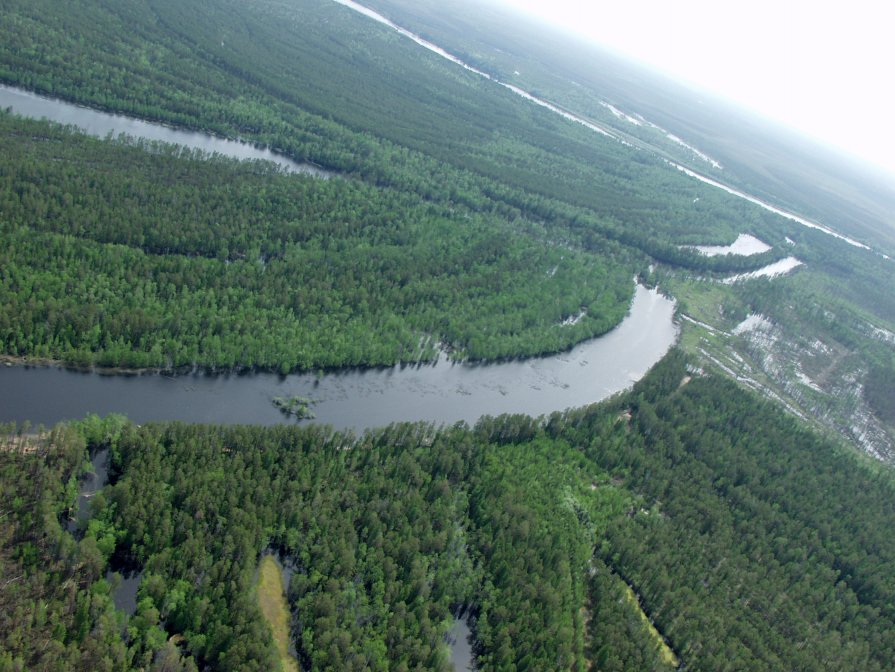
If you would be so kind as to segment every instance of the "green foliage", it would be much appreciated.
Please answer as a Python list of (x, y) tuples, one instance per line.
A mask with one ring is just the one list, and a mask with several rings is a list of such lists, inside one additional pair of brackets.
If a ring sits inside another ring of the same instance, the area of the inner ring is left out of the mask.
[[(486, 577), (477, 609), (476, 631), (480, 649), (479, 664), (485, 669), (585, 669), (585, 578), (596, 539), (609, 519), (621, 514), (631, 503), (625, 493), (616, 490), (581, 455), (562, 440), (549, 440), (542, 436), (489, 448), (483, 471), (475, 478), (470, 500), (470, 517), (474, 531), (472, 540)], [(513, 425), (520, 419), (498, 419), (497, 424)]]
[(106, 448), (113, 450), (117, 449), (117, 442), (128, 421), (125, 416), (118, 414), (109, 414), (101, 418), (93, 413), (71, 425), (82, 435), (86, 444), (94, 450)]
[[(40, 451), (3, 450), (3, 567), (28, 579), (3, 586), (4, 614), (34, 614), (6, 626), (5, 661), (43, 659), (33, 644), (50, 632), (68, 661), (94, 650), (135, 668), (175, 662), (182, 669), (272, 669), (277, 655), (253, 591), (258, 558), (268, 548), (278, 549), (293, 572), (288, 594), (294, 627), (292, 634), (303, 669), (447, 669), (444, 636), (458, 608), (471, 613), (477, 658), (483, 669), (667, 670), (657, 636), (664, 637), (687, 670), (772, 669), (884, 671), (895, 654), (895, 544), (888, 533), (895, 519), (895, 482), (889, 469), (870, 467), (724, 379), (697, 376), (684, 386), (686, 359), (674, 352), (630, 392), (607, 403), (537, 421), (520, 415), (483, 419), (475, 429), (404, 423), (357, 437), (318, 427), (208, 427), (173, 424), (121, 427), (112, 468), (116, 481), (101, 492), (79, 544), (58, 526), (70, 475), (79, 471), (85, 448), (79, 433), (65, 428), (38, 442)], [(144, 569), (137, 609), (120, 640), (109, 605), (110, 586), (101, 576), (108, 554)], [(83, 577), (85, 589), (66, 594), (62, 588), (71, 574)], [(36, 482), (45, 507), (29, 505)], [(626, 595), (626, 583), (638, 594), (640, 605)], [(651, 634), (639, 608), (659, 631)]]
[(336, 669), (444, 667), (442, 636), (452, 607), (469, 602), (476, 580), (463, 548), (464, 496), (451, 486), (464, 476), (456, 439), (441, 436), (429, 449), (411, 447), (432, 430), (422, 427), (397, 427), (354, 443), (350, 437), (318, 430), (236, 428), (225, 430), (174, 425), (132, 430), (122, 440), (121, 476), (108, 495), (116, 505), (116, 522), (125, 527), (123, 544), (135, 561), (151, 571), (142, 584), (137, 627), (148, 633), (160, 617), (169, 631), (183, 635), (187, 647), (197, 659), (217, 669), (266, 669), (277, 657), (251, 591), (259, 552), (270, 543), (281, 549), (295, 568), (288, 595), (300, 629), (296, 633), (300, 661), (310, 669)]
[[(615, 440), (594, 441), (587, 453), (651, 502), (650, 507), (610, 525), (607, 544), (600, 545), (600, 557), (637, 590), (657, 626), (691, 669), (840, 669), (885, 670), (895, 650), (891, 627), (895, 546), (882, 532), (895, 516), (892, 473), (868, 469), (851, 455), (805, 430), (793, 420), (720, 378), (697, 378), (674, 392), (658, 394), (649, 376), (635, 396), (618, 404), (632, 416), (626, 422), (623, 415), (610, 434)], [(658, 366), (658, 379), (681, 379), (687, 371), (672, 359)]]
[[(88, 0), (59, 5), (43, 1), (9, 3), (0, 44), (0, 79), (86, 104), (263, 144), (300, 161), (310, 160), (356, 180), (285, 177), (265, 165), (195, 160), (199, 153), (141, 142), (132, 150), (4, 117), (0, 229), (6, 253), (0, 293), (0, 340), (8, 353), (119, 367), (258, 366), (279, 371), (431, 360), (439, 339), (459, 358), (489, 359), (556, 352), (617, 325), (630, 297), (631, 258), (645, 268), (644, 256), (706, 272), (749, 270), (783, 254), (779, 250), (755, 257), (703, 257), (677, 245), (731, 238), (745, 227), (780, 237), (777, 218), (686, 178), (654, 157), (602, 139), (436, 58), (332, 4), (215, 1), (192, 9), (171, 0), (156, 0), (148, 5)], [(557, 326), (584, 308), (586, 317), (574, 326)]]
[[(148, 7), (97, 0), (79, 0), (62, 8), (46, 0), (23, 2), (18, 0), (9, 6), (8, 39), (0, 48), (1, 76), (10, 83), (89, 105), (226, 136), (246, 138), (301, 161), (308, 159), (341, 173), (359, 176), (369, 183), (409, 191), (427, 200), (475, 208), (519, 208), (535, 217), (544, 208), (575, 206), (577, 215), (591, 214), (591, 224), (673, 254), (672, 238), (692, 243), (723, 230), (729, 235), (764, 219), (761, 210), (694, 183), (658, 158), (596, 135), (467, 72), (343, 7), (327, 3), (217, 0), (187, 9), (172, 0), (154, 0)], [(749, 259), (703, 261), (708, 264), (749, 263)], [(694, 194), (699, 194), (701, 206), (693, 208)], [(681, 253), (681, 258), (697, 259), (694, 253)]]
[[(611, 328), (622, 318), (631, 294), (629, 270), (609, 258), (546, 245), (528, 235), (511, 235), (512, 225), (493, 216), (453, 212), (451, 208), (421, 203), (418, 198), (342, 180), (322, 180), (272, 173), (269, 168), (222, 160), (196, 161), (182, 158), (167, 146), (151, 152), (123, 143), (102, 142), (39, 122), (24, 121), (0, 115), (7, 182), (0, 203), (0, 233), (7, 244), (0, 256), (0, 339), (7, 352), (88, 364), (133, 367), (202, 365), (217, 368), (256, 366), (285, 371), (323, 366), (381, 365), (435, 358), (435, 341), (443, 341), (459, 357), (487, 359), (556, 351)], [(584, 308), (588, 315), (574, 326), (560, 326), (563, 320)]]
[(637, 605), (629, 599), (625, 584), (618, 576), (613, 574), (606, 564), (598, 558), (594, 558), (590, 589), (593, 611), (590, 617), (592, 648), (590, 654), (596, 668), (604, 672), (641, 672), (647, 670), (670, 672), (675, 666), (663, 657), (661, 644), (649, 630)]
[(60, 519), (72, 504), (70, 491), (66, 484), (80, 472), (85, 454), (84, 439), (73, 428), (61, 427), (42, 435), (15, 434), (9, 426), (0, 429), (0, 670), (129, 670), (130, 651), (120, 638), (121, 620), (114, 610), (107, 584), (101, 577), (105, 565), (104, 538), (97, 544), (95, 535), (87, 535), (79, 543), (61, 527)]
[[(454, 611), (466, 607), (472, 613), (478, 661), (488, 670), (663, 669), (656, 643), (623, 593), (626, 582), (689, 670), (886, 670), (895, 658), (895, 510), (891, 472), (872, 470), (726, 381), (698, 377), (682, 387), (686, 361), (676, 352), (623, 398), (538, 421), (518, 415), (484, 419), (474, 430), (401, 424), (357, 437), (320, 428), (133, 426), (118, 417), (93, 417), (35, 438), (11, 437), (0, 451), (0, 669), (273, 670), (277, 655), (252, 592), (258, 555), (275, 547), (295, 569), (289, 591), (296, 647), (304, 669), (448, 669), (443, 638)], [(631, 295), (631, 273), (654, 260), (708, 274), (751, 269), (783, 254), (779, 250), (752, 258), (704, 258), (677, 246), (729, 239), (746, 228), (776, 243), (793, 234), (804, 261), (827, 270), (794, 282), (799, 292), (784, 298), (781, 284), (754, 282), (731, 298), (731, 313), (787, 312), (873, 355), (865, 392), (879, 414), (887, 416), (891, 362), (840, 315), (895, 314), (885, 266), (814, 232), (795, 235), (779, 219), (681, 176), (654, 157), (599, 138), (427, 54), (330, 3), (210, 0), (206, 3), (10, 0), (0, 32), (0, 79), (82, 103), (255, 142), (340, 173), (324, 181), (128, 139), (95, 140), (50, 124), (0, 114), (0, 342), (7, 353), (121, 367), (254, 366), (283, 370), (431, 360), (440, 340), (459, 358), (490, 359), (562, 350), (619, 322)], [(59, 521), (73, 505), (87, 448), (110, 447), (114, 483), (97, 496), (80, 540), (63, 531)], [(126, 623), (114, 612), (104, 572), (111, 557), (143, 568), (137, 611)], [(585, 312), (577, 325), (559, 326), (564, 319)]]
[(304, 397), (294, 395), (288, 398), (278, 397), (274, 397), (273, 402), (286, 416), (293, 416), (299, 419), (311, 419), (315, 417), (315, 413), (311, 409), (315, 401)]

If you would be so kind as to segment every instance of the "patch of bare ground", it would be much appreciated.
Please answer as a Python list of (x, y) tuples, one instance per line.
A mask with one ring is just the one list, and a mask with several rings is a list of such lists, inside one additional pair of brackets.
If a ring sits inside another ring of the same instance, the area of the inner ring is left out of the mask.
[(36, 454), (42, 450), (46, 445), (47, 433), (39, 434), (16, 434), (0, 437), (0, 452), (6, 452), (22, 454)]

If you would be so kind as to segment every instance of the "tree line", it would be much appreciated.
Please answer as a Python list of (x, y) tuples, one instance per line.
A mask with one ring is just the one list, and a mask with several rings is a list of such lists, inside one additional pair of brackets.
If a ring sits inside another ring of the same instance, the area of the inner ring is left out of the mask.
[[(485, 418), (474, 427), (403, 423), (356, 436), (322, 427), (217, 427), (162, 423), (137, 427), (117, 418), (89, 418), (3, 450), (4, 576), (24, 576), (0, 590), (8, 619), (0, 653), (5, 669), (46, 669), (45, 641), (74, 669), (88, 660), (104, 661), (95, 669), (272, 669), (277, 654), (252, 591), (261, 554), (277, 550), (293, 571), (288, 593), (294, 643), (304, 669), (450, 669), (444, 636), (461, 610), (470, 617), (481, 669), (670, 669), (661, 636), (686, 669), (886, 670), (892, 657), (895, 546), (887, 532), (895, 515), (891, 469), (868, 461), (811, 432), (754, 395), (714, 376), (693, 376), (676, 350), (630, 392), (603, 404), (538, 419), (519, 416)], [(60, 524), (72, 507), (88, 447), (111, 449), (111, 483), (93, 499), (90, 516), (73, 538)], [(128, 618), (111, 608), (109, 569), (142, 569), (137, 611)]]

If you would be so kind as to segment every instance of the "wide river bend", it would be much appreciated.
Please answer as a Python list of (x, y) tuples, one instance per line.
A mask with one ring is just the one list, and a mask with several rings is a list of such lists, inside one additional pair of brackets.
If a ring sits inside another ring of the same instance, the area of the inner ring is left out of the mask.
[(268, 425), (291, 421), (273, 403), (273, 398), (297, 395), (315, 400), (316, 421), (359, 431), (397, 421), (431, 421), (437, 424), (465, 421), (471, 424), (484, 415), (523, 413), (535, 416), (597, 402), (632, 385), (663, 357), (676, 340), (678, 328), (673, 319), (674, 303), (656, 291), (637, 286), (629, 314), (613, 331), (558, 355), (483, 365), (452, 363), (443, 359), (434, 365), (394, 367), (383, 369), (337, 371), (319, 376), (312, 374), (279, 375), (270, 373), (112, 375), (50, 367), (0, 366), (0, 421), (29, 421), (46, 425), (92, 413), (123, 413), (137, 423), (160, 420), (232, 424), (250, 423)]
[[(291, 421), (273, 404), (273, 397), (302, 396), (313, 400), (317, 421), (360, 431), (398, 421), (430, 421), (438, 424), (465, 421), (471, 424), (482, 416), (516, 412), (537, 416), (597, 402), (632, 385), (668, 351), (677, 338), (678, 329), (673, 320), (674, 303), (656, 291), (637, 286), (628, 316), (611, 332), (559, 355), (485, 365), (455, 364), (443, 359), (434, 365), (312, 374), (279, 375), (267, 373), (113, 375), (95, 372), (80, 372), (53, 367), (0, 366), (0, 421), (29, 421), (46, 425), (92, 413), (123, 413), (136, 422), (167, 420), (210, 423), (274, 424)], [(145, 139), (163, 141), (241, 159), (263, 159), (275, 162), (291, 172), (324, 173), (251, 145), (97, 111), (7, 87), (0, 87), (0, 106), (12, 108), (18, 114), (72, 124), (95, 136), (122, 133)]]

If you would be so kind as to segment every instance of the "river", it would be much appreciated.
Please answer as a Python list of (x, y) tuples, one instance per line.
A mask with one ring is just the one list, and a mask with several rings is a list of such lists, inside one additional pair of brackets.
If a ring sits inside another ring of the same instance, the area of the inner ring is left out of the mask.
[[(138, 423), (156, 420), (179, 420), (187, 422), (273, 424), (292, 421), (273, 404), (274, 397), (302, 396), (312, 400), (317, 421), (342, 429), (362, 430), (396, 421), (467, 422), (471, 424), (484, 415), (523, 413), (536, 416), (596, 402), (630, 386), (663, 356), (677, 339), (677, 327), (673, 321), (674, 303), (654, 290), (637, 287), (629, 315), (611, 332), (560, 355), (486, 365), (456, 364), (443, 359), (432, 366), (340, 371), (319, 376), (304, 374), (284, 376), (269, 373), (112, 375), (96, 372), (81, 372), (52, 367), (0, 366), (0, 421), (25, 421), (47, 425), (92, 413), (122, 413)], [(0, 105), (21, 114), (74, 125), (95, 136), (123, 133), (140, 138), (167, 142), (242, 159), (264, 159), (296, 172), (324, 173), (251, 145), (92, 110), (8, 87), (0, 87)]]
[[(232, 424), (245, 423), (269, 425), (292, 421), (274, 406), (274, 397), (300, 396), (312, 399), (316, 421), (359, 431), (397, 421), (429, 421), (438, 424), (464, 421), (472, 424), (482, 416), (516, 412), (536, 416), (596, 402), (631, 386), (671, 348), (677, 337), (673, 301), (638, 284), (628, 316), (611, 332), (558, 355), (484, 365), (441, 361), (433, 365), (333, 372), (324, 375), (300, 374), (285, 376), (267, 373), (113, 374), (77, 371), (51, 366), (0, 365), (0, 421), (25, 421), (46, 425), (91, 414), (123, 413), (137, 423), (160, 420)], [(89, 109), (0, 85), (0, 105), (22, 115), (71, 124), (96, 137), (122, 133), (138, 138), (172, 143), (240, 159), (259, 159), (273, 162), (287, 170), (327, 177), (327, 173), (251, 145)], [(108, 450), (94, 456), (92, 472), (83, 481), (76, 520), (69, 525), (73, 532), (86, 517), (88, 500), (106, 481)], [(451, 660), (456, 670), (473, 669), (470, 632), (465, 620), (456, 619), (450, 635)], [(116, 580), (115, 606), (133, 615), (142, 573), (131, 572)], [(504, 85), (527, 98), (545, 104), (512, 86)], [(571, 118), (567, 113), (546, 103), (550, 109)]]
[(292, 421), (273, 405), (273, 397), (303, 396), (314, 400), (315, 419), (341, 429), (363, 430), (397, 421), (431, 421), (438, 424), (465, 421), (471, 424), (484, 415), (522, 413), (537, 416), (597, 402), (632, 385), (670, 349), (677, 337), (673, 302), (656, 291), (637, 286), (629, 314), (613, 331), (558, 355), (483, 365), (440, 361), (434, 365), (394, 367), (383, 369), (337, 371), (319, 376), (312, 374), (279, 375), (270, 373), (109, 375), (95, 372), (80, 372), (54, 367), (0, 366), (0, 421), (25, 421), (50, 425), (90, 413), (122, 413), (138, 423), (156, 420), (179, 420), (188, 422), (269, 425)]
[(456, 616), (451, 628), (446, 637), (450, 652), (450, 661), (455, 672), (466, 672), (475, 670), (475, 666), (472, 641), (473, 636), (466, 617)]
[(309, 174), (319, 177), (328, 177), (331, 173), (309, 164), (299, 163), (264, 148), (259, 148), (247, 143), (213, 136), (200, 132), (180, 130), (160, 124), (108, 113), (41, 96), (19, 89), (0, 85), (0, 108), (8, 108), (20, 115), (37, 119), (44, 118), (58, 123), (75, 126), (91, 136), (103, 138), (112, 135), (124, 134), (137, 138), (174, 144), (200, 150), (210, 155), (216, 154), (242, 160), (262, 160), (272, 162), (289, 172)]
[[(613, 331), (560, 355), (487, 365), (456, 364), (443, 360), (434, 365), (334, 372), (322, 376), (255, 373), (214, 375), (199, 372), (185, 375), (111, 375), (49, 367), (0, 366), (0, 421), (25, 421), (47, 425), (92, 413), (122, 413), (139, 423), (155, 420), (179, 420), (192, 422), (274, 424), (291, 421), (273, 405), (273, 397), (303, 396), (312, 399), (317, 420), (339, 428), (360, 430), (396, 421), (475, 422), (480, 416), (519, 412), (536, 416), (596, 402), (631, 385), (665, 354), (677, 338), (673, 302), (655, 292), (638, 286), (628, 317)], [(93, 110), (0, 85), (0, 105), (25, 116), (45, 118), (78, 127), (97, 137), (123, 133), (139, 138), (172, 143), (240, 159), (262, 159), (274, 162), (288, 170), (326, 176), (323, 172), (251, 145)]]

